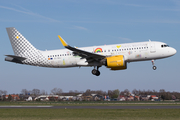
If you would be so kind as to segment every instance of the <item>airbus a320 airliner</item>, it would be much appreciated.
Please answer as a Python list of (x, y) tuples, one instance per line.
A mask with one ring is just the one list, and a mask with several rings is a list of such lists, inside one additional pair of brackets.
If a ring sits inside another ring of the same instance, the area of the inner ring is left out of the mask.
[(9, 27), (11, 28), (6, 28), (14, 53), (14, 55), (6, 55), (5, 61), (13, 62), (17, 63), (30, 65), (43, 67), (60, 68), (88, 66), (95, 67), (92, 71), (93, 76), (94, 75), (99, 76), (100, 74), (99, 68), (104, 65), (105, 66), (111, 70), (122, 70), (127, 69), (127, 63), (131, 62), (140, 61), (145, 61), (150, 60), (152, 61), (153, 69), (156, 70), (156, 66), (154, 64), (154, 60), (159, 59), (166, 58), (172, 56), (176, 54), (176, 50), (174, 48), (170, 47), (165, 43), (152, 41), (131, 43), (123, 44), (118, 44), (99, 46), (85, 47), (79, 48), (68, 45), (62, 37), (58, 35), (59, 38), (62, 44), (66, 49), (54, 50), (43, 51), (36, 49), (18, 30), (13, 27)]

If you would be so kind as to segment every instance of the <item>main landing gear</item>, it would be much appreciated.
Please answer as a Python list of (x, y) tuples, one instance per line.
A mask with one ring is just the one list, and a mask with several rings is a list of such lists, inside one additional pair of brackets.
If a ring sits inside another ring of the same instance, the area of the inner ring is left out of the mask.
[(100, 71), (97, 69), (99, 69), (98, 65), (96, 70), (94, 66), (94, 69), (92, 70), (92, 74), (98, 76), (100, 75)]
[(153, 60), (152, 59), (153, 70), (156, 70), (157, 68), (155, 65), (155, 61)]

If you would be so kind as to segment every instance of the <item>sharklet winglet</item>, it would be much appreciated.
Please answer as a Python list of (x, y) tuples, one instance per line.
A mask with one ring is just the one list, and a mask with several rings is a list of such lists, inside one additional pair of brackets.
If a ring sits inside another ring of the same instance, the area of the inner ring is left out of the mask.
[(61, 42), (64, 47), (68, 46), (68, 44), (64, 41), (66, 40), (62, 40), (64, 39), (59, 35), (58, 36)]

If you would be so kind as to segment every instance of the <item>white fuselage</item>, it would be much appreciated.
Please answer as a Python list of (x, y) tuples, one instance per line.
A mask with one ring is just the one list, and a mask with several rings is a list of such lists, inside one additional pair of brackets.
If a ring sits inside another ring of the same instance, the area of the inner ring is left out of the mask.
[[(169, 47), (164, 43), (160, 42), (148, 41), (150, 42), (139, 42), (135, 43), (119, 44), (109, 45), (99, 46), (87, 47), (77, 48), (79, 49), (93, 53), (95, 53), (107, 56), (124, 55), (125, 59), (126, 62), (143, 61), (150, 60), (154, 60), (169, 57), (175, 54), (176, 52), (175, 48)], [(48, 64), (47, 66), (45, 65), (39, 65), (37, 66), (48, 67), (52, 67), (61, 68), (68, 67), (87, 66), (95, 66), (92, 64), (88, 64), (88, 62), (86, 62), (86, 59), (82, 59), (81, 57), (74, 55), (72, 51), (67, 49), (62, 49), (60, 50), (55, 50), (45, 51), (41, 51), (41, 52), (46, 59)]]
[(107, 45), (101, 46), (84, 47), (80, 48), (71, 47), (71, 46), (67, 44), (65, 40), (59, 35), (58, 36), (62, 44), (66, 49), (56, 50), (42, 51), (35, 48), (17, 29), (13, 27), (9, 27), (11, 28), (6, 28), (14, 53), (14, 55), (6, 55), (5, 61), (29, 65), (44, 67), (61, 68), (74, 67), (89, 66), (93, 66), (92, 74), (98, 76), (100, 75), (99, 67), (103, 66), (103, 65), (112, 70), (122, 70), (127, 69), (127, 63), (130, 62), (141, 61), (152, 60), (153, 68), (155, 70), (156, 70), (156, 66), (154, 64), (154, 60), (169, 57), (175, 54), (176, 54), (176, 50), (174, 48), (170, 47), (166, 44), (161, 42), (147, 41), (149, 42), (142, 42), (122, 44)]

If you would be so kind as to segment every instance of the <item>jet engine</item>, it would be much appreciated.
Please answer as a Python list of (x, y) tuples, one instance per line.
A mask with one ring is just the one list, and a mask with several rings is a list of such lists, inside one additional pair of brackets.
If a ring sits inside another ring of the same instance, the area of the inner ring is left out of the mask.
[(127, 69), (127, 63), (126, 63), (123, 55), (118, 55), (116, 56), (108, 57), (104, 59), (102, 63), (104, 63), (102, 64), (108, 67), (106, 68), (111, 68), (111, 70), (120, 70)]

